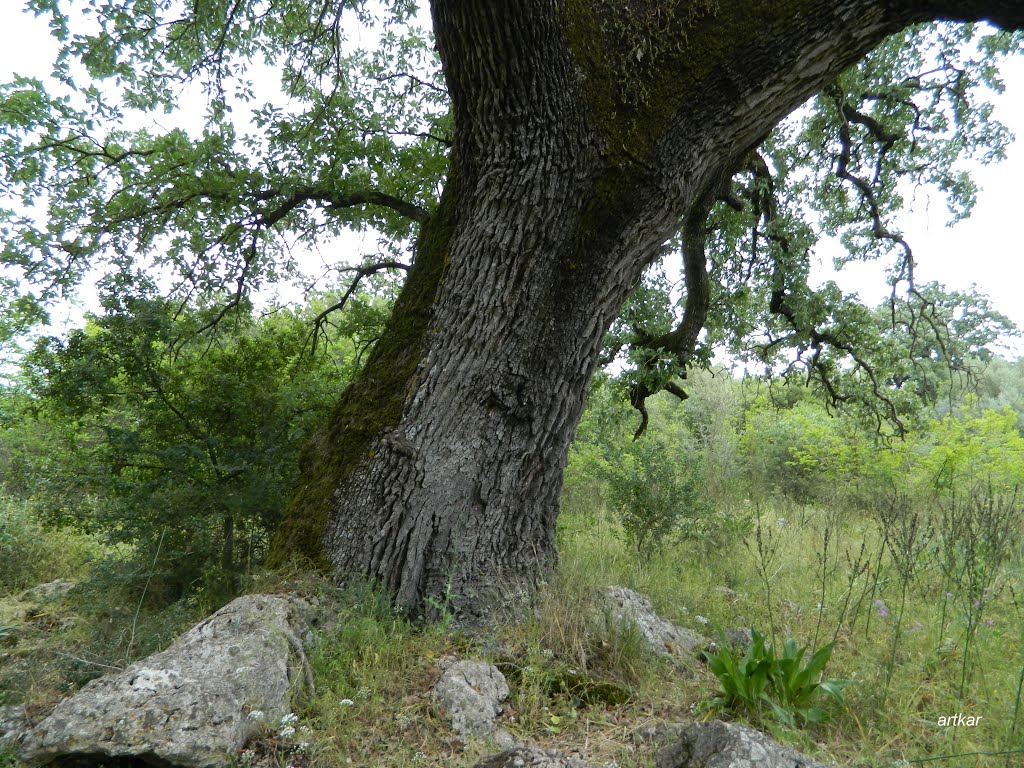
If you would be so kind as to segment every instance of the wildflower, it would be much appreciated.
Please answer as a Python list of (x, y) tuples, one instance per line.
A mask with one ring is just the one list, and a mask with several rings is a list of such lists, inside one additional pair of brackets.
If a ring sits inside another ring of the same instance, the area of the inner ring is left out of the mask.
[(877, 609), (879, 617), (885, 618), (889, 616), (889, 611), (886, 605), (883, 600), (879, 599), (875, 599), (873, 603), (874, 607)]
[(298, 720), (298, 716), (294, 713), (288, 713), (281, 718), (281, 725), (286, 726), (294, 724)]
[(357, 693), (357, 698), (364, 699), (368, 699), (372, 692), (370, 688), (366, 686), (362, 686), (364, 687), (360, 687)]
[(292, 726), (288, 725), (281, 728), (279, 732), (280, 738), (285, 739), (289, 739), (295, 735), (296, 729)]
[(777, 524), (779, 528), (784, 528), (788, 525), (789, 521), (785, 518), (778, 518), (777, 520)]
[(247, 718), (252, 721), (262, 721), (265, 717), (265, 713), (261, 710), (253, 710), (248, 713)]
[(996, 622), (992, 619), (988, 619), (984, 621), (984, 625), (987, 627), (993, 627), (995, 623)]
[(823, 611), (824, 606), (821, 602), (817, 602), (819, 603), (816, 603), (816, 608), (819, 612)]
[(340, 701), (340, 706), (345, 707), (350, 707), (354, 706), (354, 700), (346, 698)]
[(693, 618), (698, 622), (703, 625), (710, 624), (709, 619), (701, 615), (697, 615)]
[(541, 650), (541, 654), (543, 657), (548, 659), (553, 658), (554, 652), (550, 649), (545, 648)]
[(950, 599), (954, 598), (954, 594), (948, 591), (947, 590), (944, 594), (944, 596), (948, 599)]

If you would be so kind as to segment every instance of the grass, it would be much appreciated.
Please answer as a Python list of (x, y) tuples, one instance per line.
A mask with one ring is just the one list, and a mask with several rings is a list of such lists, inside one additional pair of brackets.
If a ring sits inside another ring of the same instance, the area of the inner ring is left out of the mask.
[[(767, 720), (755, 725), (811, 756), (849, 766), (881, 766), (926, 759), (925, 766), (1008, 766), (1022, 763), (1022, 755), (980, 755), (1024, 749), (1024, 716), (1018, 694), (1024, 658), (1024, 576), (1018, 528), (1008, 557), (991, 579), (980, 620), (967, 644), (967, 616), (976, 615), (938, 563), (939, 549), (922, 549), (911, 580), (901, 580), (872, 513), (781, 502), (760, 508), (761, 548), (755, 535), (709, 552), (698, 543), (672, 545), (643, 564), (631, 552), (613, 518), (596, 503), (564, 513), (559, 525), (560, 569), (524, 623), (494, 626), (485, 636), (469, 636), (438, 626), (416, 627), (393, 613), (371, 589), (355, 588), (342, 592), (310, 579), (296, 586), (332, 607), (333, 621), (316, 629), (311, 657), (319, 688), (314, 698), (296, 703), (296, 735), (285, 740), (272, 723), (254, 753), (279, 763), (320, 767), (352, 765), (409, 766), (471, 765), (489, 750), (483, 745), (461, 746), (431, 702), (430, 690), (439, 675), (438, 660), (447, 655), (484, 657), (504, 670), (513, 690), (502, 725), (523, 741), (580, 754), (592, 765), (650, 766), (657, 745), (641, 735), (659, 724), (685, 721), (719, 686), (704, 666), (685, 673), (646, 652), (635, 632), (592, 619), (594, 595), (610, 584), (624, 585), (648, 596), (662, 617), (710, 636), (713, 627), (752, 627), (804, 646), (836, 642), (825, 676), (854, 681), (844, 690), (845, 706), (834, 710), (830, 722), (794, 731)], [(140, 584), (124, 578), (113, 588), (110, 574), (94, 565), (91, 584), (80, 569), (81, 587), (46, 606), (24, 600), (10, 587), (0, 598), (0, 626), (19, 625), (0, 646), (0, 703), (24, 703), (39, 712), (92, 677), (129, 661), (162, 646), (213, 607), (194, 602), (145, 607), (135, 619)], [(983, 717), (975, 727), (938, 727), (938, 718), (958, 713)], [(36, 545), (58, 550), (68, 543), (39, 530)], [(269, 576), (252, 590), (296, 588)], [(43, 582), (68, 572), (40, 570), (33, 577)]]

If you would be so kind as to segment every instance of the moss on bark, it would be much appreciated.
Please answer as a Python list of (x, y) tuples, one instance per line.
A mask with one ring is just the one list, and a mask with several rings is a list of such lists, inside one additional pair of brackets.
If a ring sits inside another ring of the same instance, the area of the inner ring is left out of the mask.
[(373, 458), (373, 444), (377, 438), (398, 425), (407, 399), (415, 387), (415, 372), (424, 352), (438, 287), (448, 260), (447, 249), (453, 228), (456, 203), (456, 185), (450, 177), (438, 209), (422, 227), (416, 246), (416, 259), (383, 334), (363, 367), (342, 394), (327, 422), (314, 436), (304, 450), (300, 462), (300, 472), (293, 497), (272, 543), (267, 564), (276, 568), (292, 558), (300, 558), (327, 572), (332, 567), (322, 544), (331, 512), (331, 500), (338, 488), (348, 480), (359, 465)]
[(725, 0), (674, 0), (670, 2), (611, 2), (607, 0), (567, 0), (565, 16), (566, 39), (585, 76), (584, 96), (608, 144), (609, 158), (623, 163), (644, 162), (675, 116), (688, 104), (698, 105), (705, 88), (730, 88), (729, 67), (744, 58), (744, 52), (763, 37), (774, 37), (803, 10), (815, 4), (813, 0), (779, 0), (754, 3), (738, 3)]

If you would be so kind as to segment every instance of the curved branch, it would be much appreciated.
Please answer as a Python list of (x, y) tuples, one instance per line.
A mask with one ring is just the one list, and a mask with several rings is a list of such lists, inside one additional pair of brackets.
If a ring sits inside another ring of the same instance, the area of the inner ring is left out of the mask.
[[(425, 208), (372, 188), (344, 194), (317, 187), (305, 186), (299, 187), (275, 207), (258, 213), (255, 222), (258, 226), (271, 227), (301, 205), (310, 201), (323, 204), (326, 210), (337, 210), (365, 205), (374, 205), (388, 208), (420, 224), (424, 223), (430, 215)], [(260, 192), (256, 199), (267, 200), (275, 198), (282, 194), (281, 190), (273, 189)]]
[[(707, 216), (710, 205), (705, 204), (687, 218), (682, 231), (682, 249), (686, 297), (682, 322), (674, 329), (659, 336), (642, 338), (641, 345), (652, 352), (641, 364), (641, 368), (652, 369), (668, 352), (681, 368), (685, 369), (696, 348), (699, 335), (707, 320), (710, 296), (705, 247)], [(667, 390), (681, 400), (689, 397), (684, 390), (669, 380), (653, 389), (646, 383), (640, 382), (630, 388), (630, 403), (641, 415), (641, 422), (634, 434), (634, 440), (639, 439), (647, 429), (649, 419), (645, 404), (646, 399), (661, 389)]]
[(315, 354), (320, 338), (324, 334), (323, 327), (328, 317), (333, 313), (341, 310), (354, 294), (359, 284), (363, 278), (381, 271), (392, 269), (399, 269), (407, 272), (411, 268), (407, 264), (393, 260), (389, 260), (351, 268), (347, 271), (354, 271), (356, 275), (339, 301), (323, 310), (314, 318), (313, 327), (310, 333), (310, 353)]

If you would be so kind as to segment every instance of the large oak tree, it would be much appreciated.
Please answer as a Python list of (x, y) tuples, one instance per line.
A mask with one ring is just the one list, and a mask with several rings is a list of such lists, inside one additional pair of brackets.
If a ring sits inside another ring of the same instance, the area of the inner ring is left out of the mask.
[[(843, 399), (835, 380), (852, 369), (898, 417), (881, 376), (843, 332), (843, 318), (820, 310), (805, 294), (807, 250), (775, 187), (780, 163), (756, 152), (783, 118), (817, 92), (831, 97), (834, 153), (827, 168), (857, 202), (832, 202), (862, 211), (870, 239), (901, 252), (902, 279), (914, 288), (910, 248), (881, 215), (899, 200), (862, 169), (886, 170), (886, 158), (929, 131), (909, 91), (934, 89), (933, 108), (952, 92), (955, 113), (963, 81), (913, 78), (914, 64), (897, 59), (892, 92), (878, 93), (863, 84), (854, 102), (837, 78), (891, 36), (925, 22), (987, 20), (1004, 30), (1024, 29), (1024, 7), (1016, 0), (758, 0), (432, 0), (431, 12), (444, 89), (414, 71), (412, 60), (427, 54), (394, 26), (383, 37), (396, 62), (346, 55), (339, 43), (344, 9), (341, 0), (193, 0), (187, 3), (133, 0), (97, 6), (97, 29), (75, 36), (55, 0), (34, 0), (66, 43), (58, 74), (78, 87), (82, 64), (93, 77), (113, 78), (127, 104), (146, 110), (174, 104), (176, 83), (205, 73), (211, 107), (203, 136), (148, 130), (97, 135), (95, 124), (121, 115), (102, 89), (86, 88), (81, 109), (24, 80), (5, 90), (6, 182), (47, 183), (58, 228), (23, 227), (33, 235), (7, 248), (7, 259), (38, 277), (74, 274), (103, 251), (127, 257), (159, 250), (189, 264), (187, 285), (236, 285), (239, 298), (277, 256), (272, 235), (283, 228), (312, 233), (367, 220), (414, 242), (412, 265), (383, 336), (304, 457), (296, 493), (277, 538), (276, 558), (302, 554), (343, 578), (362, 575), (380, 582), (401, 608), (417, 612), (433, 597), (470, 612), (486, 611), (498, 597), (530, 589), (555, 563), (554, 536), (563, 465), (607, 332), (650, 265), (674, 242), (681, 250), (686, 283), (679, 321), (673, 328), (637, 330), (632, 341), (641, 369), (631, 392), (636, 407), (694, 361), (703, 331), (728, 324), (729, 273), (756, 275), (764, 312), (782, 328), (764, 346), (794, 343), (831, 398)], [(226, 84), (257, 54), (284, 68), (284, 90), (310, 107), (292, 120), (270, 105), (255, 116), (265, 135), (241, 147), (224, 116)], [(747, 246), (764, 248), (763, 260), (722, 252), (730, 230), (719, 221), (730, 209), (748, 215)], [(358, 98), (351, 73), (356, 66), (375, 86)], [(411, 4), (396, 1), (389, 13), (405, 21)], [(407, 83), (406, 101), (383, 84)], [(34, 305), (28, 296), (12, 307), (28, 314)], [(432, 188), (443, 176), (443, 191), (435, 202)]]

